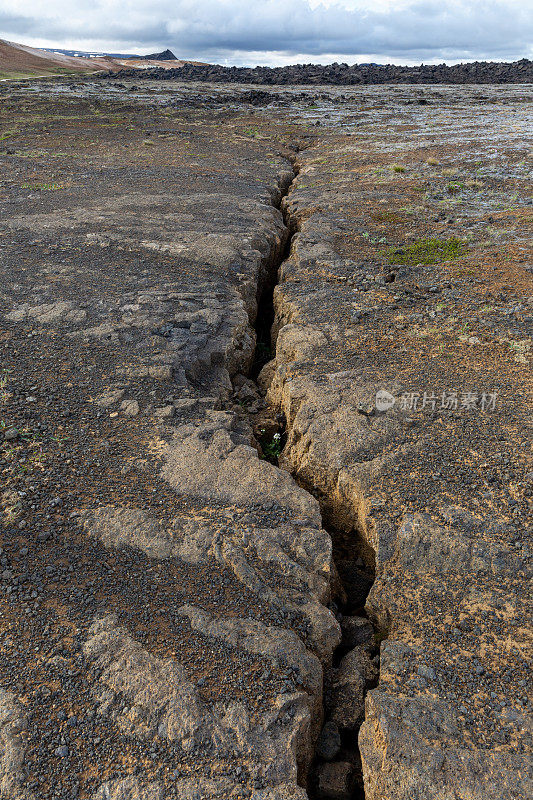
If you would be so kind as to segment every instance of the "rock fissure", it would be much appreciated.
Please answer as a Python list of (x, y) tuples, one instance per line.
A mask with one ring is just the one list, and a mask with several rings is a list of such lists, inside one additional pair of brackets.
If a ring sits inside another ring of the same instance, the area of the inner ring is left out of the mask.
[[(289, 471), (300, 487), (314, 497), (320, 505), (323, 528), (331, 538), (333, 555), (331, 597), (330, 608), (342, 628), (342, 640), (333, 652), (330, 665), (325, 667), (322, 704), (323, 719), (315, 750), (315, 756), (305, 783), (308, 794), (314, 800), (330, 800), (335, 797), (344, 800), (361, 800), (365, 797), (361, 760), (358, 743), (358, 731), (364, 719), (365, 696), (368, 690), (377, 686), (379, 674), (379, 647), (377, 635), (365, 611), (365, 602), (375, 577), (375, 561), (366, 541), (353, 523), (353, 510), (334, 497), (321, 489), (319, 480), (313, 481), (313, 475), (302, 478), (281, 457), (290, 433), (291, 422), (270, 397), (259, 412), (251, 415), (254, 433), (261, 457)], [(280, 195), (273, 204), (282, 211), (287, 235), (279, 257), (270, 259), (269, 268), (258, 288), (257, 313), (254, 323), (256, 335), (256, 349), (249, 379), (255, 382), (262, 394), (267, 394), (274, 372), (277, 338), (284, 323), (275, 311), (274, 296), (300, 226), (299, 218), (291, 212), (289, 203), (285, 202), (300, 171), (298, 161), (294, 157), (291, 161), (294, 173), (292, 181), (280, 184)]]

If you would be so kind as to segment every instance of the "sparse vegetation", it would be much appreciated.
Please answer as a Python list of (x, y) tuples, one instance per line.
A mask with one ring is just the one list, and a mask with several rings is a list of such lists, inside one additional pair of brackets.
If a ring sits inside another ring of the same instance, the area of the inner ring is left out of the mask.
[(279, 433), (275, 433), (271, 439), (262, 438), (260, 443), (263, 453), (263, 458), (272, 463), (277, 464), (283, 448), (283, 444), (282, 435)]
[(370, 244), (382, 244), (387, 242), (387, 238), (385, 237), (371, 236), (369, 232), (365, 232), (361, 234), (362, 238), (366, 240)]
[(402, 165), (397, 164), (393, 164), (391, 168), (392, 168), (393, 172), (398, 173), (405, 173), (406, 171), (406, 167)]
[(465, 188), (465, 184), (458, 182), (451, 182), (447, 184), (447, 190), (449, 194), (458, 194), (461, 190)]
[(42, 191), (53, 191), (58, 190), (64, 188), (62, 184), (56, 183), (24, 183), (20, 188), (26, 189)]
[(434, 238), (430, 238), (420, 240), (409, 245), (389, 249), (386, 254), (388, 258), (388, 263), (393, 264), (415, 266), (419, 264), (432, 264), (454, 259), (459, 257), (465, 253), (468, 249), (465, 242), (456, 238), (441, 240)]
[(385, 210), (384, 211), (372, 212), (370, 216), (374, 221), (387, 223), (394, 224), (400, 224), (406, 221), (404, 219), (401, 214), (391, 211)]

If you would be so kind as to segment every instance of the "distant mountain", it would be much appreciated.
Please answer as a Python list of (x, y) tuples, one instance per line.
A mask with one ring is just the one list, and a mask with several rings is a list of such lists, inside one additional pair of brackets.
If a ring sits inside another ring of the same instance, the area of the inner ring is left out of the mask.
[(70, 56), (86, 58), (98, 58), (103, 57), (121, 59), (141, 58), (144, 56), (139, 56), (135, 54), (129, 54), (105, 52), (89, 51), (85, 51), (77, 49), (47, 48), (40, 48), (44, 51), (50, 53), (55, 53)]
[(98, 58), (103, 57), (124, 60), (134, 60), (179, 61), (178, 57), (168, 48), (161, 52), (147, 55), (101, 52), (63, 49), (59, 48), (41, 48), (47, 52), (60, 54), (70, 56), (88, 58)]
[(49, 48), (40, 49), (0, 39), (0, 80), (30, 77), (44, 77), (80, 73), (93, 73), (105, 71), (115, 72), (127, 66), (136, 70), (152, 68), (179, 68), (188, 63), (197, 64), (201, 62), (189, 62), (180, 60), (168, 49), (158, 53), (145, 56), (101, 53)]
[(178, 60), (171, 50), (167, 49), (162, 52), (143, 56), (138, 56), (136, 55), (132, 56), (127, 57), (133, 59), (152, 60), (163, 61)]
[(123, 65), (106, 56), (90, 57), (77, 57), (58, 52), (39, 49), (0, 39), (0, 79), (40, 76), (48, 76), (77, 73), (88, 73), (105, 70), (117, 70)]

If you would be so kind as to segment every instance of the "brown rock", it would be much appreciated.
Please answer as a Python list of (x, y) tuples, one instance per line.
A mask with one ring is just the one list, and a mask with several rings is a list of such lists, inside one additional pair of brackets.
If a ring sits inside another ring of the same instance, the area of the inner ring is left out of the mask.
[(129, 416), (137, 416), (139, 413), (139, 403), (135, 400), (130, 399), (122, 401), (120, 407), (123, 413)]
[(319, 737), (316, 750), (316, 756), (320, 759), (327, 761), (333, 760), (339, 753), (341, 746), (341, 741), (339, 729), (336, 723), (330, 720), (324, 726)]
[(351, 796), (353, 769), (353, 765), (348, 762), (335, 762), (333, 763), (324, 764), (319, 768), (318, 785), (318, 792), (320, 800), (348, 800)]
[(341, 620), (342, 640), (342, 645), (353, 648), (359, 645), (371, 650), (375, 645), (374, 630), (369, 620), (363, 617), (351, 616), (346, 616)]

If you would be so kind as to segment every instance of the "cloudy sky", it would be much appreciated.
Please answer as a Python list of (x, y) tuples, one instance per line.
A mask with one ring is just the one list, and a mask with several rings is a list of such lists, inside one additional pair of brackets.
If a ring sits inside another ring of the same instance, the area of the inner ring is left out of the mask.
[(169, 47), (180, 57), (230, 64), (283, 64), (312, 61), (317, 63), (371, 61), (411, 64), (481, 59), (512, 60), (533, 55), (533, 0), (46, 0), (0, 0), (0, 38), (37, 46), (118, 52), (146, 53)]

